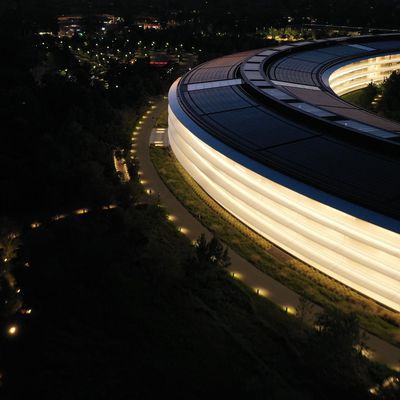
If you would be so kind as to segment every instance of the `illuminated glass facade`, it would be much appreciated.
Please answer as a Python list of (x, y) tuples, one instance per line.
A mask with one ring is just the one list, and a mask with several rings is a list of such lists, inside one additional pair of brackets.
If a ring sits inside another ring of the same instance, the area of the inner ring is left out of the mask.
[[(371, 135), (360, 144), (323, 131), (322, 118), (343, 130), (337, 134), (358, 135), (355, 125), (342, 125), (319, 105), (294, 95), (296, 90), (333, 95), (322, 83), (309, 90), (306, 80), (290, 82), (270, 78), (265, 57), (273, 56), (271, 62), (273, 66), (284, 63), (285, 57), (276, 57), (278, 50), (267, 50), (230, 56), (204, 64), (186, 75), (171, 87), (169, 95), (169, 140), (173, 153), (185, 169), (208, 194), (228, 211), (256, 232), (320, 271), (390, 308), (400, 311), (400, 230), (399, 205), (392, 200), (399, 197), (398, 175), (400, 164), (393, 156), (369, 148)], [(376, 60), (385, 59), (378, 64), (390, 67), (385, 63), (396, 61), (385, 57), (374, 57), (375, 62), (365, 60), (354, 69), (342, 70), (343, 66), (335, 70), (334, 82), (346, 83), (336, 79), (377, 64)], [(396, 132), (379, 128), (372, 140), (381, 140), (387, 146), (392, 146), (391, 142)], [(306, 104), (297, 111), (302, 115), (305, 111), (319, 123), (298, 118), (292, 110), (294, 103)], [(254, 87), (277, 102), (275, 106), (254, 93)], [(335, 43), (330, 50), (342, 64), (339, 46)], [(349, 49), (372, 52), (366, 43)], [(303, 59), (315, 57), (315, 47), (308, 56), (304, 45)], [(326, 69), (321, 62), (321, 77)], [(301, 58), (302, 54), (296, 50), (295, 56)], [(300, 63), (300, 68), (312, 68)], [(251, 72), (250, 77), (243, 72)]]

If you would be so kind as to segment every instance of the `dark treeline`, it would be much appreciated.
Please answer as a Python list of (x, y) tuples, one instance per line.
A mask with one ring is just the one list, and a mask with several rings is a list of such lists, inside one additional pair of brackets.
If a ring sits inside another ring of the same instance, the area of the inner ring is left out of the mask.
[(359, 352), (362, 341), (356, 317), (333, 312), (321, 316), (317, 322), (318, 330), (314, 330), (228, 277), (224, 269), (229, 260), (222, 245), (215, 241), (207, 243), (201, 238), (195, 250), (167, 219), (159, 207), (149, 206), (143, 209), (131, 208), (67, 219), (59, 223), (46, 225), (24, 235), (20, 258), (30, 260), (29, 270), (17, 275), (26, 301), (33, 310), (31, 317), (19, 323), (21, 333), (19, 338), (0, 344), (4, 384), (3, 398), (22, 398), (39, 394), (41, 399), (104, 399), (155, 398), (166, 393), (175, 398), (199, 399), (218, 395), (235, 398), (302, 399), (339, 399), (344, 394), (353, 400), (375, 398), (370, 396), (368, 389), (377, 386), (390, 372), (383, 367), (370, 364)]
[[(44, 212), (47, 214), (70, 209), (76, 206), (99, 205), (116, 201), (118, 180), (113, 169), (112, 149), (119, 147), (126, 148), (129, 143), (131, 130), (140, 106), (148, 96), (160, 93), (161, 87), (159, 75), (143, 63), (127, 66), (122, 70), (116, 65), (110, 69), (110, 82), (115, 75), (123, 84), (119, 90), (106, 90), (99, 85), (92, 85), (89, 67), (79, 64), (68, 48), (53, 47), (46, 49), (38, 47), (40, 39), (33, 34), (26, 21), (20, 21), (18, 13), (8, 12), (3, 18), (0, 27), (0, 49), (3, 61), (0, 66), (0, 83), (2, 90), (0, 101), (0, 116), (2, 123), (2, 143), (0, 155), (0, 183), (3, 194), (0, 201), (1, 214), (12, 218), (33, 217)], [(68, 68), (75, 76), (71, 81), (60, 75), (60, 69)]]
[(221, 17), (244, 21), (249, 21), (250, 26), (263, 26), (282, 23), (282, 18), (286, 20), (288, 16), (294, 17), (297, 23), (308, 22), (308, 18), (315, 19), (320, 23), (387, 28), (398, 28), (397, 16), (400, 9), (400, 0), (329, 0), (322, 2), (318, 0), (214, 0), (210, 1), (202, 0), (154, 0), (150, 2), (143, 0), (94, 0), (90, 1), (74, 0), (12, 0), (1, 7), (8, 7), (12, 5), (23, 6), (27, 16), (43, 23), (54, 24), (54, 16), (61, 14), (76, 13), (110, 12), (119, 14), (129, 19), (140, 13), (148, 14), (167, 15), (168, 10), (182, 10), (186, 15), (195, 9), (200, 11), (204, 22), (211, 21), (219, 21)]

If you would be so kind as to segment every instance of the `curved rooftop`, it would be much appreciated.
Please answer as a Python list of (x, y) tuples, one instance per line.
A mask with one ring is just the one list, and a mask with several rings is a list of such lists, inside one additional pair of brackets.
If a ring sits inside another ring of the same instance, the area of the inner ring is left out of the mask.
[[(243, 154), (285, 175), (330, 194), (393, 219), (391, 229), (400, 233), (400, 124), (377, 116), (344, 101), (334, 93), (331, 77), (355, 73), (355, 77), (349, 76), (349, 86), (366, 85), (371, 76), (362, 61), (375, 59), (377, 64), (386, 63), (385, 72), (396, 69), (397, 63), (396, 54), (400, 54), (400, 35), (380, 35), (354, 38), (340, 38), (310, 42), (305, 42), (229, 55), (203, 64), (190, 71), (180, 80), (177, 91), (179, 104), (195, 122), (214, 137)], [(353, 65), (350, 71), (338, 74), (339, 69)], [(346, 79), (339, 84), (345, 85)]]

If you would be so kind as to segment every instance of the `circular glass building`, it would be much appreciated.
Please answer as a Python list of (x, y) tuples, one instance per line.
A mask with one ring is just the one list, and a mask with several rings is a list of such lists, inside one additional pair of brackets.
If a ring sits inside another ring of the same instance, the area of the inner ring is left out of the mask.
[(315, 268), (388, 307), (400, 312), (400, 123), (388, 120), (346, 102), (337, 96), (367, 86), (371, 81), (378, 82), (400, 67), (400, 35), (380, 35), (305, 42), (235, 54), (207, 62), (190, 71), (171, 86), (169, 97), (169, 140), (173, 153), (186, 170), (207, 193), (223, 207), (256, 232)]

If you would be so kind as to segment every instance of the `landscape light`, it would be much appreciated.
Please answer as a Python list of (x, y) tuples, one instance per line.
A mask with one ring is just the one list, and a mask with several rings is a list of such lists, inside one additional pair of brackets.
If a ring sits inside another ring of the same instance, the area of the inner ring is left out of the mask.
[(18, 327), (16, 325), (12, 325), (7, 328), (7, 334), (10, 336), (16, 336), (18, 332)]

